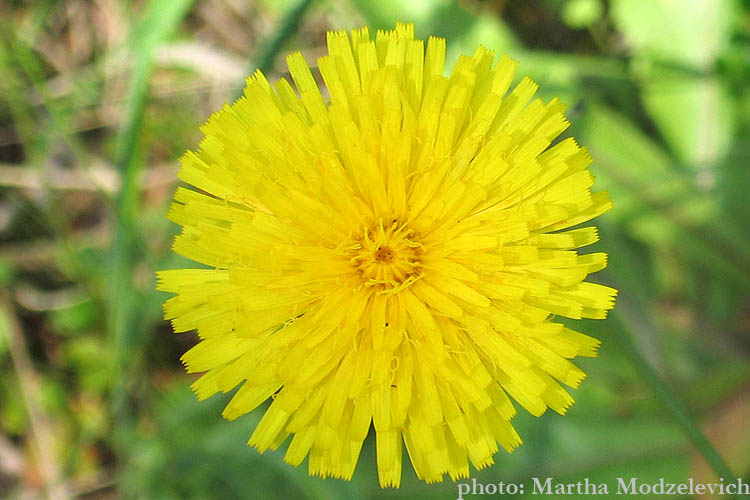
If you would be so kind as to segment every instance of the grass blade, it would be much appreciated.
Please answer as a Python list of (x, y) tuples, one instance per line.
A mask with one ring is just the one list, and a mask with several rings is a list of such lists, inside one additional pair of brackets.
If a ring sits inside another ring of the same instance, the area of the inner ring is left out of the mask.
[[(262, 44), (254, 63), (249, 69), (250, 73), (254, 72), (256, 68), (266, 74), (271, 68), (278, 54), (287, 40), (295, 33), (300, 22), (306, 11), (314, 2), (314, 0), (300, 0), (295, 4), (286, 12), (278, 29)], [(235, 98), (239, 98), (242, 94), (244, 86), (239, 89)]]
[(155, 50), (176, 28), (192, 4), (192, 0), (152, 0), (149, 4), (144, 17), (131, 34), (131, 49), (135, 59), (135, 63), (126, 101), (127, 105), (116, 145), (115, 162), (124, 182), (115, 207), (116, 223), (115, 237), (112, 252), (109, 313), (107, 327), (114, 354), (111, 378), (113, 385), (111, 408), (117, 423), (124, 418), (122, 412), (125, 399), (124, 370), (131, 358), (132, 346), (137, 344), (135, 336), (138, 332), (135, 291), (132, 282), (136, 251), (140, 240), (136, 223), (140, 194), (138, 182), (143, 165), (137, 160), (138, 134), (142, 119)]
[(721, 456), (711, 444), (686, 410), (659, 377), (640, 351), (627, 320), (623, 315), (623, 309), (628, 307), (621, 300), (617, 310), (613, 312), (610, 321), (615, 325), (618, 332), (616, 338), (639, 374), (679, 425), (686, 436), (720, 478), (724, 478), (727, 483), (734, 481), (736, 477)]

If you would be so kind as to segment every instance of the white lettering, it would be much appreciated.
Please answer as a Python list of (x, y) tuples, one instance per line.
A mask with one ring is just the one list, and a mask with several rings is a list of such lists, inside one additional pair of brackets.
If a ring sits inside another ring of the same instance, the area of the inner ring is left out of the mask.
[(543, 486), (540, 480), (536, 477), (532, 478), (533, 486), (533, 490), (532, 494), (541, 494), (552, 495), (552, 478), (547, 478)]
[(631, 478), (629, 482), (625, 484), (625, 479), (618, 477), (617, 479), (618, 487), (617, 494), (630, 494), (632, 495), (637, 493), (636, 486), (636, 482), (637, 478)]
[[(477, 483), (476, 478), (472, 478), (473, 485), (472, 490), (472, 495), (483, 495), (485, 494), (484, 489), (484, 485), (481, 483)], [(477, 487), (479, 487), (479, 492), (477, 492)]]
[(470, 486), (468, 484), (460, 483), (462, 484), (458, 484), (458, 495), (457, 500), (463, 500), (463, 495), (468, 494), (469, 494), (470, 490)]

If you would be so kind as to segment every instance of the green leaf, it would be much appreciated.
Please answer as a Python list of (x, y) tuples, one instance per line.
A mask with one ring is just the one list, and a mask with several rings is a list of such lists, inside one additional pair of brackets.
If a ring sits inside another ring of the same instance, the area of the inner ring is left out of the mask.
[(611, 15), (617, 26), (625, 36), (626, 43), (637, 53), (646, 55), (653, 59), (680, 63), (688, 67), (702, 69), (710, 67), (715, 59), (716, 55), (726, 41), (726, 37), (731, 24), (734, 3), (730, 0), (692, 0), (688, 2), (681, 2), (670, 0), (612, 0)]
[(662, 135), (681, 162), (688, 164), (697, 170), (710, 170), (727, 152), (734, 132), (730, 114), (732, 102), (726, 91), (715, 77), (697, 77), (687, 76), (681, 72), (656, 66), (641, 80), (643, 102), (646, 109), (659, 128)]
[(577, 136), (590, 150), (595, 160), (593, 171), (597, 176), (597, 188), (609, 190), (615, 206), (607, 217), (614, 218), (624, 225), (629, 233), (658, 248), (672, 248), (710, 267), (728, 279), (746, 287), (744, 276), (750, 267), (750, 260), (745, 252), (746, 244), (733, 224), (719, 216), (717, 204), (711, 193), (698, 191), (673, 164), (668, 155), (623, 115), (600, 104), (591, 103), (579, 123)]
[(687, 2), (676, 2), (669, 0), (618, 0), (613, 2), (612, 15), (616, 24), (622, 32), (634, 55), (633, 73), (641, 86), (644, 107), (659, 129), (666, 142), (682, 162), (700, 168), (711, 166), (726, 153), (733, 133), (732, 123), (730, 119), (731, 100), (716, 78), (711, 76), (718, 53), (729, 42), (732, 7), (730, 0), (698, 0)]
[(599, 20), (603, 11), (601, 0), (568, 0), (563, 7), (561, 15), (564, 22), (570, 27), (579, 29), (589, 27)]

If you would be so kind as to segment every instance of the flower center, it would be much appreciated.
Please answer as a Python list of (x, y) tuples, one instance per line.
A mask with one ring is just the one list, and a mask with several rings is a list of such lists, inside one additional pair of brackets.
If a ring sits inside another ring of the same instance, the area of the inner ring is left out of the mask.
[(387, 264), (392, 263), (394, 259), (394, 255), (392, 250), (388, 247), (382, 247), (377, 249), (375, 253), (375, 259), (377, 263), (383, 264)]
[(365, 228), (355, 244), (350, 247), (350, 261), (355, 266), (364, 286), (373, 287), (380, 291), (386, 291), (398, 289), (409, 285), (421, 276), (421, 267), (420, 258), (422, 251), (422, 245), (416, 240), (414, 232), (406, 226), (393, 221), (390, 227), (386, 228), (382, 221), (378, 226)]

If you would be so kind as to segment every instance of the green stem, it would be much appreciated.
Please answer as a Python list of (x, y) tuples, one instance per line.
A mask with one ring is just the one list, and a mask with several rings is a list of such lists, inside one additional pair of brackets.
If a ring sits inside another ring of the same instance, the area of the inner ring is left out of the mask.
[(667, 387), (644, 357), (637, 345), (636, 341), (621, 312), (612, 313), (612, 319), (619, 327), (619, 334), (617, 338), (629, 358), (638, 372), (679, 425), (687, 437), (720, 478), (730, 481), (737, 479), (720, 455), (707, 439), (698, 426), (693, 420), (687, 411)]

